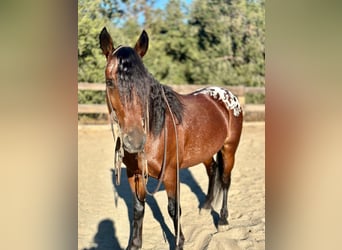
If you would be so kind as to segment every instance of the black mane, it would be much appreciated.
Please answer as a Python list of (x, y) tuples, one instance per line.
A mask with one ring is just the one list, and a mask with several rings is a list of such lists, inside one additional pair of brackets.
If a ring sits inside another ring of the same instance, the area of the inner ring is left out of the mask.
[(165, 124), (165, 113), (167, 109), (167, 106), (164, 100), (162, 92), (162, 87), (164, 91), (171, 109), (178, 122), (181, 123), (183, 114), (184, 107), (179, 98), (177, 93), (167, 86), (160, 84), (146, 69), (137, 53), (131, 47), (120, 47), (115, 53), (118, 60), (118, 69), (117, 74), (118, 84), (121, 101), (124, 103), (132, 100), (133, 92), (134, 89), (139, 97), (144, 111), (146, 106), (146, 101), (149, 101), (149, 127), (154, 135), (159, 135)]

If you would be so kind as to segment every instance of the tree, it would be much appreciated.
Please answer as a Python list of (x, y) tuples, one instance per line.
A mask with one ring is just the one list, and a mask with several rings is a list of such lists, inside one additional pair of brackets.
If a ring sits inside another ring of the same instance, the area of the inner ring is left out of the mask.
[(159, 36), (162, 46), (164, 56), (163, 57), (165, 62), (163, 79), (166, 83), (179, 84), (183, 84), (187, 82), (185, 75), (186, 62), (187, 62), (190, 51), (192, 37), (188, 34), (188, 27), (186, 23), (186, 16), (182, 9), (182, 5), (180, 0), (170, 0), (166, 7), (165, 12), (165, 16), (164, 20), (160, 26)]
[[(263, 86), (265, 81), (265, 0), (195, 0), (187, 7), (182, 0), (169, 0), (165, 8), (161, 9), (155, 7), (155, 0), (78, 0), (78, 82), (104, 82), (104, 70), (106, 61), (99, 47), (98, 35), (105, 25), (114, 39), (114, 46), (123, 45), (133, 46), (143, 28), (148, 32), (150, 39), (149, 49), (143, 60), (147, 68), (156, 79), (166, 84), (197, 84)], [(103, 92), (86, 91), (79, 91), (79, 103), (105, 103), (105, 97)]]
[(98, 44), (98, 35), (103, 26), (107, 27), (114, 40), (114, 45), (133, 45), (143, 28), (147, 30), (151, 41), (149, 51), (143, 60), (150, 72), (159, 80), (168, 84), (183, 83), (198, 84), (259, 86), (265, 84), (264, 78), (265, 52), (264, 48), (265, 40), (265, 0), (193, 0), (190, 6), (185, 6), (182, 0), (170, 0), (164, 9), (159, 9), (154, 6), (155, 0), (79, 0), (78, 5), (79, 23), (78, 34), (79, 44), (78, 49), (79, 69), (78, 73), (79, 81), (92, 82), (104, 82), (103, 70), (106, 63)]
[(101, 0), (88, 1), (90, 0), (79, 0), (78, 5), (78, 74), (78, 82), (103, 82), (103, 70), (105, 66), (105, 62), (99, 48), (98, 41), (98, 35), (102, 28), (108, 24), (108, 20), (104, 17), (100, 10)]
[[(229, 0), (205, 1), (195, 0), (192, 5), (190, 23), (197, 35), (197, 49), (199, 53), (194, 53), (195, 56), (188, 73), (189, 79), (198, 83), (210, 83), (230, 85), (244, 84), (245, 85), (264, 85), (264, 14), (262, 4), (256, 1), (236, 0)], [(202, 72), (201, 76), (198, 72)]]

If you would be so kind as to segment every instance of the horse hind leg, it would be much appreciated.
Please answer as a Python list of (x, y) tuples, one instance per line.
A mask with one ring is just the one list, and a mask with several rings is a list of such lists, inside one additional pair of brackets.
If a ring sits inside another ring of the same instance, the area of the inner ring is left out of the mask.
[(217, 174), (218, 166), (216, 162), (213, 157), (208, 160), (204, 162), (203, 162), (206, 168), (207, 174), (209, 179), (207, 195), (204, 203), (201, 208), (207, 210), (211, 209), (211, 205), (213, 201), (214, 197), (214, 193), (215, 181)]
[(218, 164), (220, 169), (221, 167), (220, 175), (222, 190), (223, 192), (222, 207), (220, 211), (220, 215), (218, 223), (218, 231), (224, 231), (229, 229), (228, 222), (228, 214), (229, 216), (228, 207), (228, 192), (231, 182), (231, 172), (233, 168), (235, 159), (236, 144), (226, 143), (218, 154)]
[(229, 229), (228, 216), (229, 215), (228, 208), (228, 191), (230, 186), (231, 180), (231, 172), (233, 168), (235, 155), (235, 149), (234, 145), (228, 143), (223, 146), (223, 148), (217, 153), (217, 157), (216, 161), (212, 158), (204, 162), (209, 180), (208, 191), (204, 205), (203, 204), (202, 209), (208, 210), (212, 208), (212, 203), (219, 195), (223, 194), (222, 201), (222, 206), (220, 212), (218, 224), (218, 231), (224, 231)]

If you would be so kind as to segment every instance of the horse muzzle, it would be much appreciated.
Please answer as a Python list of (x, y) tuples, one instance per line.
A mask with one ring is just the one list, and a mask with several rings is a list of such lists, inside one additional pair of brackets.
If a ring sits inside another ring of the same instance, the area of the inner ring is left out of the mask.
[(123, 135), (123, 141), (124, 149), (130, 153), (138, 153), (143, 151), (145, 144), (146, 140), (146, 136), (145, 133), (141, 132), (140, 132), (137, 130), (133, 130)]

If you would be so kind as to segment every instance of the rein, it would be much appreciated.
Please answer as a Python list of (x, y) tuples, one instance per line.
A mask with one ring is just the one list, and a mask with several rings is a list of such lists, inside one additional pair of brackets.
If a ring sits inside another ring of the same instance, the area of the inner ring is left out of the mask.
[[(151, 192), (149, 192), (147, 188), (148, 176), (149, 176), (148, 171), (148, 166), (146, 157), (145, 150), (141, 153), (143, 162), (142, 171), (143, 182), (144, 188), (147, 194), (151, 196), (153, 196), (159, 189), (164, 178), (165, 169), (166, 163), (167, 143), (167, 128), (165, 125), (164, 130), (164, 148), (163, 161), (161, 171), (156, 188)], [(149, 130), (148, 123), (149, 125), (149, 111), (148, 106), (149, 108), (149, 102), (147, 101), (146, 113), (145, 122), (145, 131), (146, 135), (148, 134)], [(146, 172), (145, 174), (145, 170), (146, 168)]]
[(177, 215), (176, 213), (177, 219), (177, 223), (176, 242), (176, 246), (180, 245), (179, 244), (180, 232), (180, 220), (179, 222), (180, 214), (180, 182), (179, 173), (180, 169), (179, 165), (179, 161), (178, 136), (176, 125), (176, 122), (170, 106), (165, 94), (163, 87), (162, 89), (162, 93), (166, 103), (171, 116), (175, 134), (176, 146), (176, 180), (177, 204)]
[[(147, 188), (148, 174), (148, 166), (146, 156), (144, 151), (142, 152), (142, 156), (144, 165), (142, 169), (143, 182), (145, 190), (148, 195), (153, 196), (159, 189), (164, 178), (165, 168), (166, 164), (167, 150), (167, 127), (165, 124), (164, 131), (164, 148), (163, 161), (161, 171), (159, 178), (158, 183), (155, 189), (151, 192), (149, 192)], [(176, 148), (177, 180), (177, 197), (179, 197), (179, 167), (178, 146), (178, 137), (175, 119), (168, 101), (165, 94), (163, 87), (162, 88), (162, 94), (166, 104), (171, 116), (175, 133), (176, 144)], [(146, 135), (148, 132), (148, 124), (147, 126), (149, 119), (148, 113), (149, 115), (148, 106), (149, 108), (149, 103), (147, 102), (145, 128)], [(179, 200), (177, 199), (178, 204), (179, 204)], [(145, 174), (145, 170), (146, 168), (146, 172)]]

